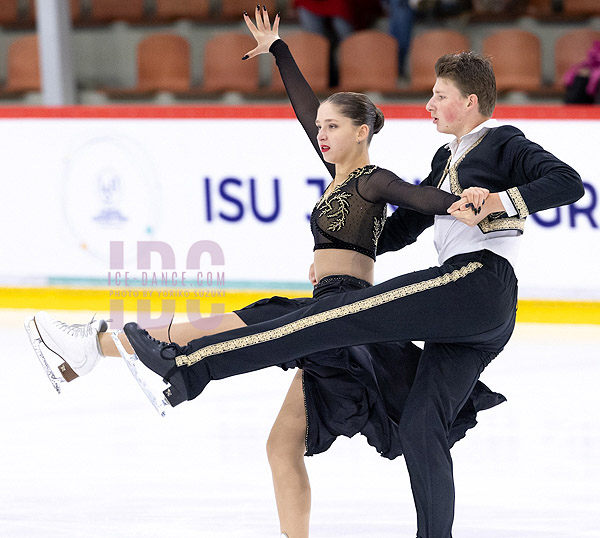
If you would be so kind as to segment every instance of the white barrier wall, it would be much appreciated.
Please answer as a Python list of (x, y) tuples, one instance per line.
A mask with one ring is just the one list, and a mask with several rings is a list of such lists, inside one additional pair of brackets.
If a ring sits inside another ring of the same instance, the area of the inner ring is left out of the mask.
[[(209, 278), (226, 280), (226, 284), (264, 287), (304, 285), (313, 252), (307, 216), (328, 180), (326, 170), (287, 107), (226, 109), (143, 109), (137, 108), (25, 110), (0, 113), (1, 180), (4, 204), (0, 220), (3, 230), (0, 284), (5, 286), (68, 282), (107, 284), (136, 284), (135, 279), (168, 277), (175, 286)], [(544, 212), (528, 219), (518, 272), (522, 298), (600, 299), (599, 265), (600, 259), (599, 208), (600, 172), (597, 164), (600, 136), (600, 112), (594, 109), (576, 112), (581, 119), (564, 119), (566, 109), (541, 108), (498, 109), (499, 122), (515, 124), (529, 137), (577, 169), (586, 184), (586, 196), (572, 206)], [(450, 138), (439, 134), (419, 108), (386, 108), (386, 127), (372, 140), (371, 162), (394, 170), (406, 180), (417, 182), (426, 176), (433, 152)], [(417, 243), (401, 252), (380, 257), (376, 265), (377, 280), (437, 263), (431, 235), (428, 230)]]

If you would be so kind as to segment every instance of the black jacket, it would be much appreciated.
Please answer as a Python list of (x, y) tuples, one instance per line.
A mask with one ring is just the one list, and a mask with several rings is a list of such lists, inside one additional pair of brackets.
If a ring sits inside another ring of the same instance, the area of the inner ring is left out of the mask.
[[(512, 126), (501, 126), (491, 129), (470, 148), (452, 167), (448, 167), (451, 154), (446, 146), (440, 147), (433, 157), (430, 174), (420, 185), (440, 186), (447, 167), (453, 194), (460, 195), (463, 189), (476, 186), (486, 188), (493, 192), (506, 191), (518, 212), (517, 216), (509, 217), (504, 213), (491, 214), (478, 225), (483, 233), (505, 230), (517, 230), (522, 233), (526, 217), (531, 213), (572, 203), (584, 195), (583, 181), (576, 171), (537, 144), (528, 140), (519, 129)], [(397, 250), (415, 241), (420, 233), (433, 224), (434, 217), (399, 208), (387, 220), (378, 243), (377, 254)]]

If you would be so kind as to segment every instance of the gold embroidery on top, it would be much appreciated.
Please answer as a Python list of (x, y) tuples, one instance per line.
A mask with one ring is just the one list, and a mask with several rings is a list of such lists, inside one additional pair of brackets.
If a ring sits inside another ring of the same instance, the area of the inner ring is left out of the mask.
[[(327, 227), (327, 231), (339, 231), (344, 226), (346, 218), (349, 212), (349, 200), (352, 196), (352, 193), (341, 191), (337, 192), (333, 191), (323, 202), (319, 208), (320, 212), (319, 217), (324, 216), (330, 219), (334, 219)], [(332, 206), (332, 202), (337, 202), (337, 210)]]
[(374, 217), (373, 230), (373, 243), (376, 249), (378, 242), (379, 238), (383, 230), (384, 225), (387, 218), (387, 206), (388, 205), (384, 204), (383, 209), (383, 213), (381, 217)]
[(372, 165), (367, 165), (357, 169), (350, 173), (346, 179), (341, 183), (333, 188), (330, 194), (326, 196), (327, 188), (317, 203), (316, 206), (318, 209), (322, 203), (345, 185), (352, 179), (358, 177), (362, 175), (367, 175), (372, 173), (378, 166)]
[[(345, 224), (346, 218), (349, 212), (349, 199), (353, 195), (347, 192), (341, 191), (341, 188), (351, 180), (362, 175), (367, 175), (372, 173), (377, 167), (374, 165), (367, 165), (353, 171), (342, 183), (334, 187), (330, 194), (326, 196), (323, 194), (316, 205), (316, 209), (320, 211), (319, 217), (324, 216), (329, 219), (336, 219), (328, 225), (327, 230), (333, 232), (341, 230)], [(337, 202), (337, 208), (333, 207), (332, 202)]]
[(525, 202), (520, 192), (517, 187), (513, 187), (506, 191), (517, 211), (520, 218), (524, 218), (529, 215), (529, 211)]
[(480, 262), (471, 262), (461, 268), (434, 278), (388, 291), (375, 296), (329, 310), (321, 313), (306, 317), (271, 330), (210, 345), (198, 350), (188, 356), (182, 355), (175, 358), (177, 366), (190, 366), (208, 357), (281, 338), (309, 327), (313, 326), (363, 311), (385, 304), (404, 297), (452, 283), (467, 276), (483, 266)]

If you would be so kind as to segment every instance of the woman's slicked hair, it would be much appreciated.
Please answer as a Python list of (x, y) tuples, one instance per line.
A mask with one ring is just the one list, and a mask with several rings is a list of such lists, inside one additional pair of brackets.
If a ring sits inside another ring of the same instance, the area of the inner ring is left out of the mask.
[(370, 143), (373, 135), (382, 129), (384, 122), (384, 116), (380, 109), (364, 94), (352, 92), (340, 92), (332, 94), (322, 103), (329, 103), (335, 105), (339, 110), (342, 115), (352, 120), (354, 125), (359, 126), (364, 124), (369, 127), (369, 133), (367, 143)]

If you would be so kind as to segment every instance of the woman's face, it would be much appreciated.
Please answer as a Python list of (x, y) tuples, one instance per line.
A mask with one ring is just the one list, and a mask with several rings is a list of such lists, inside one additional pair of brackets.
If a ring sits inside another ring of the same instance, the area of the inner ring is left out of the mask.
[(359, 133), (359, 127), (355, 126), (351, 119), (341, 114), (338, 107), (331, 103), (325, 102), (319, 108), (317, 113), (316, 124), (318, 130), (317, 139), (322, 155), (326, 162), (334, 164), (339, 164), (352, 155), (352, 152), (356, 151)]

